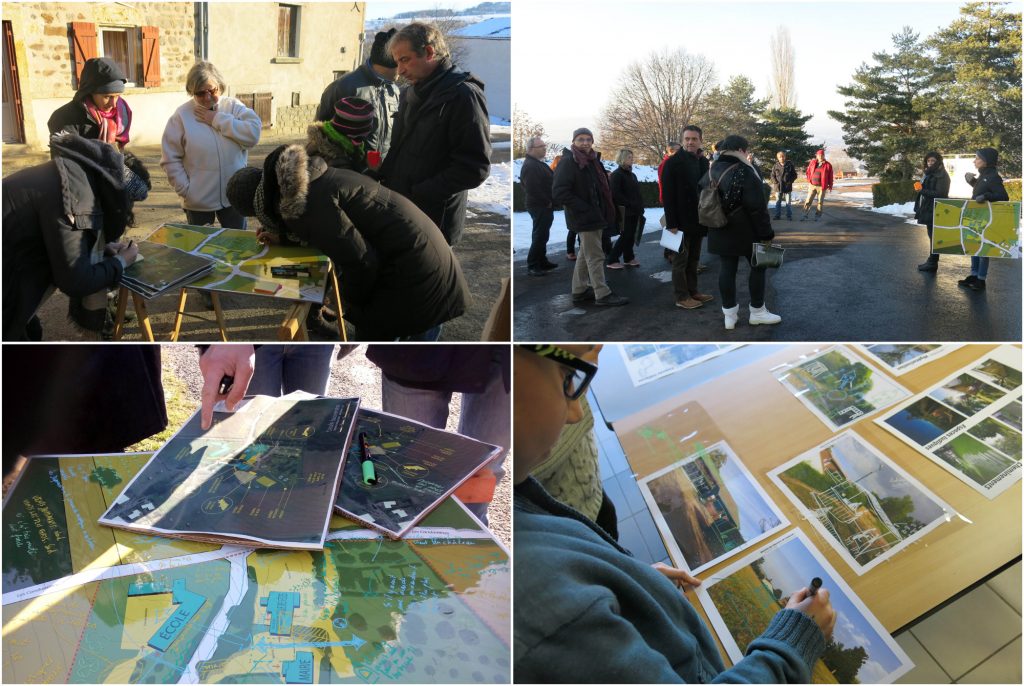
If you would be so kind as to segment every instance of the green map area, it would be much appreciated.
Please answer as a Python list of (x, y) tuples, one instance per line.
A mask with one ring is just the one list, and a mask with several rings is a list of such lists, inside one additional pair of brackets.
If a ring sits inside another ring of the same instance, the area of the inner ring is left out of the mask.
[(254, 231), (182, 224), (163, 224), (147, 238), (148, 242), (163, 244), (217, 260), (213, 272), (209, 275), (190, 283), (190, 287), (226, 292), (262, 295), (292, 300), (322, 302), (330, 263), (328, 258), (314, 248), (294, 246), (264, 245), (258, 243)]
[[(341, 539), (330, 541), (322, 552), (227, 549), (226, 557), (96, 580), (3, 605), (3, 682), (150, 683), (202, 682), (207, 683), (508, 683), (510, 679), (510, 572), (507, 554), (459, 505), (449, 499), (422, 522), (431, 534), (398, 541), (368, 537), (369, 531), (335, 516), (330, 529)], [(106, 487), (93, 480), (91, 489), (98, 493)], [(68, 553), (56, 553), (59, 558), (68, 566)], [(140, 456), (122, 456), (120, 460), (141, 461)], [(95, 458), (60, 458), (83, 461)]]
[(932, 248), (935, 253), (1020, 259), (1021, 255), (1020, 246), (1020, 226), (1021, 202), (975, 202), (964, 199), (936, 199), (934, 204)]

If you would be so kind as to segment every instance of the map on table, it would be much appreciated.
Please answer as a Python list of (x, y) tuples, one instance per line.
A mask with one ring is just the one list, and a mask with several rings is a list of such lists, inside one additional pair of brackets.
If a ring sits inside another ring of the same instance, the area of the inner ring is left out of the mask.
[(1021, 416), (1022, 385), (1021, 350), (1004, 344), (938, 384), (906, 401), (876, 420), (878, 424), (989, 499), (994, 498), (1021, 479), (1021, 455), (1022, 449)]
[(846, 346), (833, 346), (822, 351), (804, 356), (773, 371), (774, 376), (802, 403), (834, 432), (907, 397), (911, 394), (904, 388), (855, 355)]
[(766, 629), (774, 616), (784, 607), (793, 593), (807, 586), (813, 577), (821, 578), (837, 616), (832, 637), (826, 644), (824, 653), (811, 670), (811, 684), (838, 683), (891, 683), (914, 667), (912, 661), (853, 591), (800, 530), (793, 530), (720, 571), (696, 589), (696, 593), (733, 664), (742, 659), (750, 643)]
[(858, 574), (863, 574), (920, 539), (941, 524), (951, 520), (954, 510), (895, 463), (883, 455), (852, 431), (846, 431), (768, 472), (769, 476), (804, 516)]
[(255, 231), (172, 223), (160, 225), (146, 240), (173, 247), (214, 261), (213, 273), (188, 284), (189, 287), (233, 293), (243, 293), (319, 303), (323, 301), (330, 263), (326, 256), (312, 247), (265, 245), (258, 243)]
[(198, 410), (121, 492), (99, 522), (144, 533), (218, 542), (247, 543), (286, 548), (322, 548), (359, 402), (355, 399), (320, 398), (297, 392), (280, 398), (258, 395), (247, 398), (235, 412), (214, 412), (213, 425), (205, 432), (201, 428)]
[(640, 490), (676, 566), (697, 574), (729, 556), (736, 554), (789, 525), (785, 517), (742, 463), (726, 442), (721, 441), (705, 449), (701, 446), (694, 455), (655, 472), (639, 480)]
[[(8, 547), (4, 549), (3, 682), (144, 683), (510, 683), (510, 571), (507, 551), (455, 499), (448, 499), (402, 541), (394, 541), (334, 516), (324, 551), (280, 551), (225, 546), (201, 556), (189, 553), (191, 543), (163, 540), (181, 547), (182, 556), (125, 564), (108, 558), (56, 585), (9, 591)], [(61, 507), (32, 507), (40, 524), (22, 535), (20, 546), (48, 539), (86, 540), (94, 531), (84, 518), (83, 504), (113, 496), (150, 455), (32, 457), (28, 464), (34, 476), (54, 471), (64, 490), (54, 484), (48, 495), (68, 498)], [(4, 526), (38, 496), (28, 472), (13, 488), (4, 508)], [(91, 563), (71, 546), (60, 546), (47, 556), (46, 569), (76, 570)]]
[(123, 272), (120, 283), (130, 290), (149, 299), (180, 286), (189, 284), (196, 279), (204, 276), (214, 269), (214, 262), (208, 258), (191, 254), (176, 248), (158, 243), (144, 241), (139, 243), (139, 258)]
[(632, 383), (636, 387), (663, 377), (685, 368), (725, 353), (740, 346), (737, 344), (624, 344), (619, 348)]
[[(382, 412), (360, 409), (336, 504), (337, 512), (355, 519), (394, 538), (400, 538), (436, 505), (453, 493), (460, 484), (501, 453), (505, 449), (455, 433), (434, 428), (413, 420)], [(370, 484), (363, 479), (361, 460), (362, 456), (361, 436), (365, 436), (376, 474), (376, 483)]]
[(936, 198), (934, 203), (933, 218), (932, 249), (934, 253), (1021, 259), (1020, 232), (1021, 202), (976, 202), (965, 199), (948, 199)]

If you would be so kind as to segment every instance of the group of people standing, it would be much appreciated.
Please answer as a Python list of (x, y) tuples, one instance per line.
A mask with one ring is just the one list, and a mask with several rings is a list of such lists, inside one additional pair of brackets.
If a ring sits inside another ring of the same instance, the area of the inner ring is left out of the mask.
[[(458, 261), (451, 249), (463, 233), (468, 192), (486, 180), (490, 169), (489, 121), (483, 83), (453, 63), (443, 34), (435, 26), (418, 22), (377, 34), (365, 65), (328, 85), (304, 144), (282, 145), (269, 154), (261, 168), (248, 167), (248, 151), (259, 142), (263, 124), (255, 111), (227, 94), (227, 82), (212, 63), (201, 60), (188, 71), (184, 88), (190, 97), (168, 119), (161, 142), (161, 167), (179, 198), (188, 223), (247, 229), (247, 216), (260, 219), (260, 242), (310, 245), (325, 253), (338, 269), (344, 314), (362, 340), (437, 340), (443, 323), (463, 314), (470, 295)], [(74, 98), (49, 118), (51, 161), (8, 176), (3, 182), (4, 266), (4, 340), (40, 340), (43, 332), (36, 311), (56, 287), (72, 298), (70, 315), (79, 326), (97, 331), (110, 322), (107, 293), (138, 256), (138, 243), (122, 239), (132, 220), (132, 204), (144, 200), (152, 185), (147, 168), (125, 148), (130, 139), (132, 113), (123, 95), (128, 79), (109, 58), (93, 58), (85, 62)], [(311, 325), (331, 321), (337, 314), (325, 309), (308, 320)], [(400, 90), (399, 76), (409, 85)]]

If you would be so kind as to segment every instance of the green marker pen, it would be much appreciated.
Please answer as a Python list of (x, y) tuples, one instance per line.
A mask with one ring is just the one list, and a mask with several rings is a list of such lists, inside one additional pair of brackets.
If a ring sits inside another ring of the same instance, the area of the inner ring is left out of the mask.
[(377, 481), (374, 465), (371, 458), (369, 445), (367, 441), (365, 432), (360, 432), (361, 454), (361, 464), (364, 483), (368, 485), (376, 485)]

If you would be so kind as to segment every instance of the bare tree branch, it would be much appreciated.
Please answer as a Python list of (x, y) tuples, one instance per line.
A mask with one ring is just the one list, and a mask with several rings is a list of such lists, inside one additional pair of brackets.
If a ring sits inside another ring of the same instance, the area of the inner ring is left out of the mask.
[(780, 25), (770, 40), (771, 66), (771, 99), (774, 109), (797, 109), (795, 82), (795, 52), (788, 29)]

